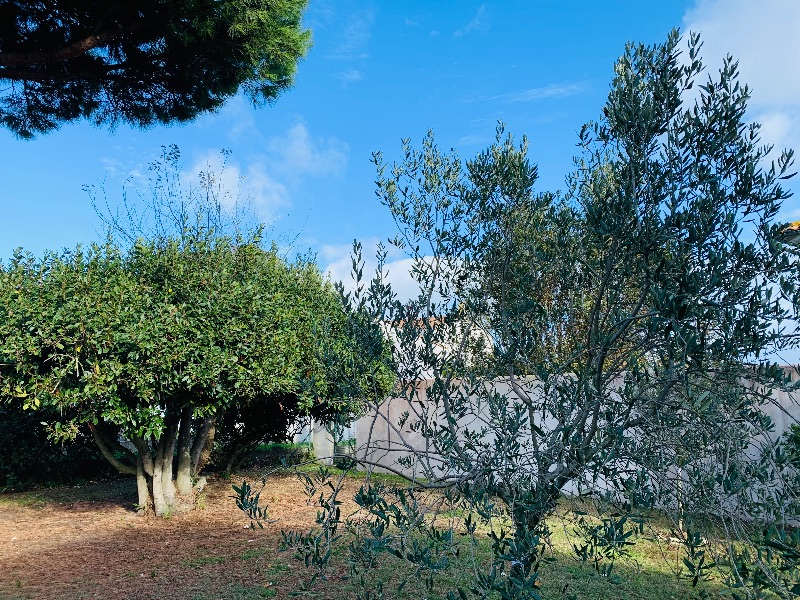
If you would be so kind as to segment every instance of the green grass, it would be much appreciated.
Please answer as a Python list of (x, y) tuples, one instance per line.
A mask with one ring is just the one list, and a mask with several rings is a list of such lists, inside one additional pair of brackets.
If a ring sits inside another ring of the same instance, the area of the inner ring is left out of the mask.
[(236, 584), (226, 589), (214, 592), (214, 594), (208, 594), (204, 592), (197, 593), (190, 598), (193, 600), (253, 600), (273, 598), (277, 597), (277, 591), (274, 587), (254, 586), (249, 586), (241, 584)]
[(221, 564), (227, 561), (227, 557), (205, 555), (207, 556), (200, 556), (190, 559), (181, 561), (181, 565), (188, 568), (199, 569), (211, 565)]
[(269, 553), (263, 549), (257, 548), (249, 548), (243, 552), (242, 557), (241, 555), (242, 560), (249, 560), (261, 558), (267, 555)]
[[(701, 582), (694, 589), (688, 580), (680, 576), (686, 570), (682, 565), (683, 552), (675, 545), (671, 546), (660, 540), (670, 540), (670, 531), (664, 518), (654, 514), (643, 534), (637, 535), (635, 545), (628, 548), (628, 554), (614, 561), (613, 577), (606, 577), (595, 571), (592, 564), (583, 562), (576, 556), (572, 544), (578, 541), (573, 532), (574, 523), (569, 520), (571, 513), (562, 513), (560, 517), (553, 517), (549, 523), (551, 531), (544, 560), (539, 571), (543, 597), (547, 599), (574, 600), (661, 600), (718, 598), (725, 588), (721, 580)], [(449, 591), (462, 587), (468, 594), (476, 570), (487, 570), (491, 560), (490, 544), (485, 530), (479, 530), (474, 547), (466, 535), (459, 536), (460, 556), (452, 560), (449, 567), (437, 575), (433, 589), (425, 585), (424, 576), (414, 572), (410, 565), (390, 554), (383, 554), (378, 565), (365, 576), (373, 591), (381, 584), (386, 598), (409, 599), (446, 600)], [(341, 600), (355, 597), (355, 593), (361, 589), (359, 581), (348, 577), (347, 552), (341, 545), (336, 551), (329, 571), (333, 576), (330, 581), (318, 581), (303, 595)], [(459, 522), (463, 516), (462, 510), (444, 510), (439, 516)], [(312, 577), (314, 570), (306, 569), (306, 581)], [(294, 563), (293, 569), (304, 570), (300, 561)], [(346, 534), (340, 544), (347, 545)], [(294, 573), (293, 577), (302, 577), (302, 573)], [(403, 590), (397, 589), (404, 580)]]
[(1, 498), (0, 499), (0, 508), (26, 507), (27, 508), (43, 508), (47, 503), (30, 493), (17, 493), (12, 495), (7, 495)]
[[(700, 590), (705, 589), (714, 598), (724, 587), (717, 582), (704, 583), (693, 589), (687, 581), (676, 577), (666, 565), (655, 564), (651, 561), (649, 547), (635, 556), (635, 560), (624, 560), (615, 564), (614, 573), (620, 577), (615, 583), (595, 572), (591, 565), (582, 563), (570, 553), (564, 552), (560, 543), (555, 543), (556, 549), (551, 555), (556, 561), (543, 563), (539, 572), (543, 597), (547, 599), (582, 600), (667, 600), (700, 598)], [(471, 581), (471, 563), (466, 557), (452, 563), (448, 569), (439, 575), (433, 588), (428, 590), (421, 576), (416, 575), (399, 559), (386, 555), (379, 564), (366, 578), (374, 589), (381, 583), (387, 598), (442, 600), (446, 599), (448, 591), (460, 587), (468, 592)], [(307, 593), (307, 597), (323, 596), (337, 600), (353, 598), (360, 585), (356, 580), (349, 579), (343, 582), (329, 581), (318, 581)], [(476, 553), (484, 556), (488, 555), (488, 543)], [(406, 578), (407, 582), (402, 592), (397, 590), (398, 586)], [(302, 569), (302, 565), (298, 562), (295, 568)]]
[[(578, 541), (568, 508), (583, 510), (588, 513), (585, 518), (592, 521), (591, 508), (573, 500), (565, 500), (558, 516), (554, 516), (549, 522), (551, 533), (548, 541), (547, 560), (542, 563), (539, 573), (544, 598), (568, 600), (622, 600), (626, 599), (657, 600), (691, 599), (704, 597), (717, 598), (726, 588), (720, 579), (702, 582), (694, 589), (684, 576), (683, 551), (676, 545), (668, 545), (671, 533), (667, 519), (657, 511), (647, 517), (645, 532), (636, 536), (636, 544), (614, 562), (613, 577), (606, 577), (594, 570), (592, 563), (584, 563), (576, 556), (572, 544)], [(448, 591), (463, 587), (468, 594), (476, 569), (485, 571), (490, 563), (490, 547), (486, 533), (479, 530), (478, 546), (471, 550), (468, 536), (459, 536), (461, 553), (446, 570), (438, 574), (433, 588), (428, 590), (420, 573), (415, 573), (412, 566), (388, 554), (383, 554), (377, 567), (365, 575), (374, 591), (380, 583), (387, 598), (408, 599), (446, 599)], [(331, 578), (318, 580), (302, 595), (343, 600), (355, 597), (355, 593), (361, 589), (358, 581), (350, 577), (347, 559), (347, 535), (342, 527), (343, 536), (333, 553), (334, 557), (328, 572)], [(315, 571), (292, 559), (287, 551), (287, 559), (291, 564), (290, 579), (310, 581)], [(438, 514), (440, 524), (451, 519), (454, 524), (463, 523), (464, 509), (442, 507)], [(408, 487), (408, 481), (392, 474), (371, 474), (372, 480), (388, 486)], [(366, 479), (366, 472), (352, 472), (347, 477), (357, 481)], [(319, 470), (319, 466), (309, 465), (299, 468), (301, 472), (311, 474)], [(329, 474), (335, 479), (344, 472), (333, 467), (327, 467)], [(277, 587), (281, 587), (282, 573), (270, 573)], [(245, 552), (247, 558), (259, 556), (256, 551)], [(405, 581), (402, 591), (398, 591), (398, 586)]]
[(389, 473), (368, 473), (365, 471), (354, 470), (346, 471), (334, 466), (322, 465), (318, 463), (306, 464), (295, 467), (290, 467), (287, 471), (296, 471), (300, 473), (312, 474), (318, 472), (321, 467), (327, 469), (331, 477), (337, 477), (346, 473), (348, 478), (359, 481), (369, 479), (376, 482), (383, 483), (387, 485), (394, 485), (403, 488), (407, 488), (410, 484), (409, 480), (401, 476)]
[(269, 443), (264, 443), (257, 446), (256, 451), (266, 452), (283, 450), (286, 451), (290, 451), (296, 449), (304, 449), (311, 452), (312, 446), (310, 442), (301, 443), (277, 442), (271, 442)]

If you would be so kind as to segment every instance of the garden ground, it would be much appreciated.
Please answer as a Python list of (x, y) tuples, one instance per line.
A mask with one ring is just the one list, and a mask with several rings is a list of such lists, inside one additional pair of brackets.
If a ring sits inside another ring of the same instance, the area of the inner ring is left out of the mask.
[[(270, 517), (278, 520), (261, 530), (247, 528), (248, 522), (231, 499), (230, 481), (212, 480), (198, 503), (198, 510), (166, 519), (142, 518), (135, 513), (136, 491), (134, 481), (126, 479), (20, 493), (0, 494), (0, 600), (109, 598), (122, 599), (225, 599), (286, 598), (312, 575), (288, 552), (278, 551), (281, 529), (310, 528), (317, 509), (307, 504), (301, 483), (292, 475), (273, 477), (261, 497), (270, 504)], [(559, 560), (542, 568), (545, 597), (606, 600), (690, 598), (698, 593), (674, 575), (677, 551), (666, 542), (659, 545), (645, 540), (637, 545), (632, 556), (614, 569), (621, 575), (622, 583), (614, 585), (571, 556), (567, 539), (554, 534), (553, 550)], [(342, 600), (356, 597), (344, 559), (333, 566), (326, 581), (319, 582), (307, 593), (309, 597)], [(417, 585), (410, 585), (399, 595), (390, 584), (386, 586), (387, 598), (445, 598), (426, 592)], [(391, 580), (399, 570), (389, 563), (377, 575)], [(346, 492), (354, 492), (359, 482), (348, 481)]]

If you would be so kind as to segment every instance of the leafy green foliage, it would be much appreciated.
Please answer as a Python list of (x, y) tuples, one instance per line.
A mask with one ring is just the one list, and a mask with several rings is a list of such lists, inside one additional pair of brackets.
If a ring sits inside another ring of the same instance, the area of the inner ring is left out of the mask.
[(615, 561), (619, 558), (628, 555), (628, 547), (635, 544), (634, 536), (641, 527), (641, 520), (637, 528), (634, 522), (629, 523), (628, 515), (603, 517), (598, 525), (588, 521), (585, 515), (576, 513), (577, 517), (574, 533), (581, 539), (581, 545), (574, 544), (573, 548), (577, 556), (585, 562), (591, 562), (595, 571), (613, 583), (619, 583), (619, 578), (612, 574)]
[(324, 467), (320, 467), (317, 471), (310, 474), (300, 473), (304, 486), (304, 491), (310, 502), (318, 507), (315, 520), (317, 526), (305, 532), (296, 530), (282, 531), (281, 549), (292, 550), (296, 558), (302, 561), (306, 567), (314, 569), (314, 574), (305, 586), (312, 585), (318, 578), (325, 578), (335, 544), (342, 538), (339, 529), (342, 523), (341, 501), (338, 497), (345, 474), (339, 474), (334, 484), (331, 471)]
[[(239, 398), (252, 399), (277, 392), (295, 392), (307, 407), (329, 384), (313, 353), (313, 322), (325, 294), (322, 280), (313, 265), (286, 266), (274, 252), (260, 250), (257, 239), (225, 240), (198, 231), (189, 233), (184, 240), (140, 241), (125, 255), (113, 242), (39, 259), (17, 253), (3, 273), (6, 311), (5, 354), (13, 368), (7, 368), (6, 393), (24, 395), (28, 407), (65, 404), (95, 415), (98, 407), (90, 399), (102, 399), (100, 417), (141, 434), (150, 434), (163, 425), (163, 417), (150, 399), (161, 397), (167, 402), (182, 395), (193, 397), (196, 410), (201, 414)], [(329, 308), (337, 299), (330, 294)]]
[[(291, 432), (307, 421), (310, 411), (299, 405), (293, 393), (269, 394), (254, 402), (233, 402), (217, 419), (217, 432), (214, 439), (214, 445), (209, 462), (218, 470), (228, 473), (241, 468), (253, 460), (256, 449), (262, 444), (269, 444), (273, 446), (288, 439)], [(271, 452), (273, 456), (264, 458), (276, 460), (280, 464), (279, 452)], [(319, 405), (314, 414), (325, 413)]]
[[(357, 398), (342, 393), (353, 384), (342, 379), (353, 374), (335, 366), (358, 354), (345, 332), (346, 316), (338, 296), (313, 263), (302, 261), (287, 265), (274, 251), (261, 248), (259, 233), (230, 238), (198, 225), (186, 225), (180, 236), (138, 240), (126, 251), (111, 239), (103, 244), (38, 258), (18, 252), (0, 274), (3, 313), (0, 334), (3, 396), (19, 398), (25, 409), (65, 409), (64, 415), (51, 424), (54, 436), (70, 437), (79, 425), (87, 423), (106, 457), (123, 471), (157, 479), (163, 468), (164, 508), (170, 504), (173, 454), (177, 448), (179, 494), (188, 495), (190, 477), (197, 477), (205, 459), (203, 448), (211, 443), (215, 428), (221, 429), (223, 445), (251, 448), (266, 438), (282, 439), (290, 422), (300, 414), (337, 414), (358, 410)], [(140, 504), (159, 503), (159, 485), (152, 478), (140, 492)], [(132, 442), (130, 447), (119, 444), (120, 437)]]
[(800, 425), (792, 424), (789, 430), (785, 433), (782, 448), (787, 461), (796, 469), (800, 472)]
[(13, 0), (0, 5), (0, 79), (6, 84), (0, 93), (1, 123), (19, 137), (26, 138), (55, 129), (63, 122), (88, 117), (94, 124), (115, 124), (123, 122), (144, 128), (155, 123), (183, 122), (218, 108), (242, 88), (255, 104), (273, 102), (293, 81), (296, 65), (310, 47), (310, 33), (300, 25), (307, 0), (224, 0), (149, 0), (145, 2), (101, 4), (79, 0), (62, 0), (41, 4)]
[(730, 558), (730, 567), (729, 585), (732, 591), (732, 597), (736, 600), (755, 598), (759, 600), (772, 597), (775, 592), (782, 598), (800, 598), (800, 534), (799, 530), (770, 526), (750, 540), (750, 544), (744, 547), (731, 549)]
[(79, 433), (72, 442), (62, 444), (50, 440), (48, 429), (42, 424), (56, 420), (57, 414), (38, 413), (22, 411), (20, 406), (10, 406), (0, 405), (0, 489), (11, 489), (18, 490), (37, 485), (70, 484), (113, 476), (114, 470), (98, 451), (90, 437)]
[[(310, 579), (302, 584), (297, 594), (310, 591), (314, 585), (327, 578), (338, 543), (348, 538), (347, 557), (351, 578), (360, 584), (355, 598), (362, 600), (385, 598), (383, 582), (370, 577), (370, 572), (379, 565), (382, 557), (389, 556), (415, 566), (414, 572), (401, 580), (397, 587), (399, 593), (412, 579), (423, 580), (427, 591), (433, 590), (436, 575), (450, 567), (450, 558), (459, 556), (454, 544), (454, 529), (436, 525), (413, 488), (388, 487), (378, 483), (369, 482), (361, 487), (355, 496), (357, 511), (347, 516), (343, 516), (341, 495), (348, 470), (337, 472), (324, 467), (311, 472), (297, 470), (309, 503), (318, 507), (314, 527), (308, 530), (285, 530), (281, 532), (283, 550), (293, 550), (295, 558), (314, 570)], [(259, 505), (260, 492), (255, 493), (246, 481), (235, 487), (237, 505), (251, 520), (251, 527), (261, 526), (268, 517), (267, 509)], [(392, 503), (385, 499), (386, 493), (392, 496)], [(266, 477), (262, 482), (262, 491), (267, 483)]]
[(709, 560), (708, 544), (699, 531), (690, 529), (685, 532), (685, 541), (686, 555), (683, 559), (683, 563), (688, 571), (687, 576), (691, 581), (694, 588), (701, 581), (710, 579), (710, 572), (717, 566), (713, 559)]
[[(242, 468), (249, 469), (255, 468), (260, 469), (288, 468), (307, 463), (314, 460), (311, 444), (298, 444), (282, 442), (271, 442), (264, 444), (259, 444), (242, 464)], [(214, 454), (212, 454), (212, 462), (214, 459)]]
[(241, 486), (231, 486), (236, 496), (232, 496), (235, 500), (237, 508), (244, 512), (250, 520), (250, 527), (254, 530), (257, 524), (259, 528), (263, 528), (264, 523), (270, 523), (269, 517), (267, 509), (259, 504), (260, 492), (255, 492), (250, 484), (244, 479)]

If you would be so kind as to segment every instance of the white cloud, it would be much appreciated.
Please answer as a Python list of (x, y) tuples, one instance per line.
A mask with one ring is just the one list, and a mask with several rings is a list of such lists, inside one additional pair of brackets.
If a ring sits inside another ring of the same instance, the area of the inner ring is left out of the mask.
[(114, 153), (110, 156), (100, 157), (99, 161), (104, 171), (104, 180), (116, 183), (123, 183), (126, 179), (143, 185), (147, 183), (148, 164), (154, 160), (152, 154), (134, 146), (128, 146), (114, 145), (110, 150)]
[[(254, 124), (248, 135), (260, 141), (259, 151), (245, 154), (220, 152), (217, 147), (180, 157), (178, 182), (183, 194), (213, 193), (222, 207), (230, 211), (244, 211), (266, 222), (273, 221), (283, 209), (292, 207), (293, 197), (303, 195), (310, 179), (318, 178), (323, 180), (340, 177), (346, 170), (350, 152), (349, 146), (338, 138), (315, 136), (304, 122), (298, 122), (281, 132), (271, 135), (266, 134)], [(131, 201), (148, 201), (152, 194), (154, 173), (148, 167), (156, 160), (160, 163), (164, 158), (129, 148), (114, 147), (117, 154), (99, 158), (105, 173), (103, 180), (92, 186), (91, 192), (99, 203), (113, 205), (113, 195), (118, 185), (124, 188)], [(112, 200), (106, 200), (106, 191), (110, 192)]]
[[(800, 3), (796, 0), (764, 0), (760, 2), (749, 0), (698, 0), (682, 19), (684, 32), (692, 31), (700, 33), (703, 44), (701, 55), (709, 73), (715, 73), (722, 64), (723, 57), (729, 53), (739, 63), (740, 81), (749, 85), (751, 96), (748, 105), (748, 119), (762, 124), (761, 141), (776, 147), (771, 156), (774, 160), (784, 148), (793, 148), (800, 153), (800, 52)], [(796, 197), (785, 202), (779, 220), (797, 220)], [(786, 187), (797, 192), (799, 183), (796, 178), (786, 181)]]
[(100, 162), (107, 176), (111, 177), (112, 179), (118, 177), (124, 168), (123, 162), (117, 158), (107, 157), (101, 157)]
[(347, 163), (349, 155), (349, 146), (336, 138), (314, 140), (307, 128), (302, 122), (293, 126), (282, 136), (273, 138), (268, 142), (267, 147), (270, 152), (270, 162), (276, 166), (276, 171), (294, 178), (303, 175), (325, 176), (338, 175), (343, 171)]
[(226, 211), (253, 209), (262, 218), (271, 218), (279, 208), (290, 203), (290, 198), (286, 186), (270, 176), (262, 163), (254, 162), (242, 167), (228, 158), (224, 153), (209, 150), (198, 158), (189, 168), (181, 172), (181, 187), (187, 194), (212, 194)]
[(349, 69), (344, 71), (338, 72), (336, 75), (339, 80), (341, 85), (345, 87), (351, 83), (362, 80), (365, 77), (361, 71), (354, 69)]
[(759, 3), (748, 0), (698, 0), (694, 7), (687, 12), (683, 19), (684, 29), (699, 32), (704, 45), (702, 53), (708, 65), (719, 65), (726, 54), (731, 54), (739, 63), (742, 80), (750, 85), (753, 91), (752, 106), (758, 108), (764, 105), (798, 105), (800, 101), (800, 48), (800, 3), (795, 0), (765, 0)]
[(224, 208), (231, 209), (235, 204), (240, 194), (241, 172), (237, 165), (228, 163), (223, 152), (208, 150), (194, 161), (189, 168), (181, 171), (180, 176), (181, 189), (187, 194), (191, 196), (207, 192), (214, 195)]
[(489, 23), (486, 17), (486, 5), (484, 4), (479, 7), (476, 13), (470, 21), (463, 27), (457, 30), (453, 34), (454, 37), (462, 37), (473, 31), (484, 31), (489, 29)]
[(246, 138), (251, 139), (254, 137), (261, 138), (257, 125), (254, 108), (250, 103), (243, 95), (239, 94), (226, 102), (219, 113), (219, 118), (228, 128), (227, 135), (230, 140), (237, 142)]
[(791, 210), (785, 211), (784, 216), (786, 221), (792, 222), (800, 220), (800, 207)]
[(764, 140), (773, 144), (777, 150), (792, 146), (800, 150), (797, 143), (800, 139), (800, 111), (782, 110), (774, 110), (758, 113), (755, 119), (762, 125), (761, 133)]
[(482, 100), (494, 101), (517, 102), (527, 102), (550, 98), (558, 98), (570, 96), (583, 92), (586, 88), (585, 84), (581, 82), (569, 82), (565, 83), (553, 84), (545, 86), (531, 88), (521, 91), (502, 94), (485, 98)]
[[(413, 260), (405, 256), (395, 249), (389, 247), (390, 253), (383, 272), (388, 273), (386, 279), (391, 285), (399, 300), (405, 301), (417, 298), (420, 290), (410, 273), (413, 264)], [(346, 291), (352, 291), (356, 285), (351, 276), (352, 268), (352, 245), (324, 245), (322, 249), (320, 255), (324, 270), (334, 282), (341, 281)], [(378, 243), (378, 239), (372, 238), (363, 242), (362, 256), (364, 260), (363, 279), (362, 284), (366, 287), (373, 278), (377, 264), (376, 254)]]
[(458, 148), (466, 146), (487, 145), (491, 143), (492, 139), (488, 136), (480, 134), (468, 134), (457, 139), (455, 145)]
[(371, 36), (375, 17), (374, 9), (369, 8), (346, 15), (346, 24), (336, 23), (341, 27), (338, 42), (332, 52), (325, 56), (330, 59), (357, 59), (370, 57), (365, 47)]
[(280, 210), (293, 204), (290, 189), (302, 189), (304, 177), (337, 177), (345, 170), (349, 156), (349, 146), (336, 138), (318, 139), (313, 136), (304, 123), (297, 123), (279, 135), (268, 138), (264, 143), (265, 153), (244, 158), (215, 150), (208, 150), (198, 156), (189, 168), (183, 169), (180, 176), (182, 189), (188, 193), (213, 193), (226, 210), (253, 210), (262, 220), (272, 220)]
[(244, 187), (244, 192), (250, 199), (259, 214), (273, 216), (281, 207), (290, 205), (290, 195), (286, 186), (269, 175), (267, 169), (261, 163), (254, 163), (247, 166), (246, 174), (241, 177)]
[(749, 86), (752, 94), (749, 104), (750, 118), (763, 124), (762, 139), (778, 148), (790, 146), (800, 150), (800, 34), (800, 3), (796, 0), (765, 0), (759, 3), (748, 0), (698, 0), (683, 17), (684, 31), (700, 32), (703, 45), (701, 54), (709, 72), (713, 73), (720, 67), (724, 56), (729, 54), (739, 62), (740, 80)]

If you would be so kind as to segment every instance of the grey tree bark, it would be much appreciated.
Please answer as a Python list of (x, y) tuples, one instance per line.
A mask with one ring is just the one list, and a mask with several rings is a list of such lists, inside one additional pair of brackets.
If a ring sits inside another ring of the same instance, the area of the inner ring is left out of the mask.
[(158, 437), (130, 436), (130, 442), (135, 451), (120, 443), (120, 430), (102, 423), (88, 425), (94, 439), (103, 456), (121, 473), (135, 475), (137, 483), (138, 509), (141, 514), (152, 514), (164, 516), (193, 509), (196, 494), (205, 486), (205, 479), (198, 476), (209, 459), (215, 431), (215, 419), (207, 416), (197, 427), (193, 427), (193, 410), (188, 407), (176, 413), (166, 415), (164, 432)]

